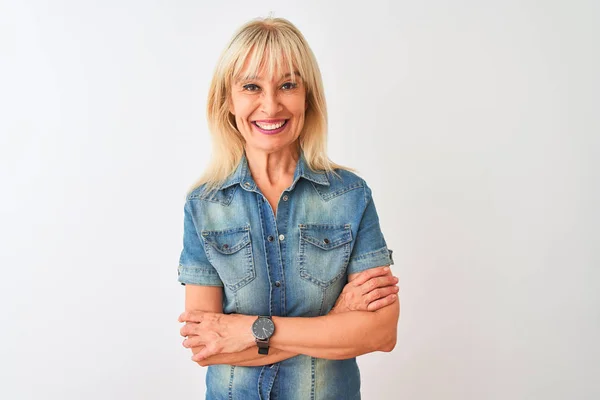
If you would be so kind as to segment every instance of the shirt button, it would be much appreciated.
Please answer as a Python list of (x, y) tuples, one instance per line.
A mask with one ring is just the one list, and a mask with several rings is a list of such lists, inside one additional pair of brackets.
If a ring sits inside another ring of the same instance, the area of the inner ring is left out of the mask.
[(284, 195), (283, 197), (283, 201), (287, 201), (288, 199), (288, 195)]
[(282, 234), (279, 235), (279, 240), (282, 241), (285, 239), (285, 236)]
[(280, 281), (276, 281), (275, 284), (276, 287), (280, 287), (281, 286), (281, 282)]
[(270, 243), (271, 242), (274, 240), (274, 237), (270, 235), (267, 237), (267, 239)]
[(244, 184), (246, 187), (250, 187), (250, 183), (249, 182), (245, 182)]

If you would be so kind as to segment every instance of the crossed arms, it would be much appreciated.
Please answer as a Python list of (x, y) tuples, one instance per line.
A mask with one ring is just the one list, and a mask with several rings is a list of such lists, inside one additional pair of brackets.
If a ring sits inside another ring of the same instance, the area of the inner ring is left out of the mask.
[(186, 338), (183, 343), (184, 347), (190, 348), (194, 354), (192, 360), (203, 366), (218, 364), (225, 364), (241, 366), (261, 366), (281, 361), (300, 354), (327, 359), (345, 359), (376, 351), (391, 351), (395, 346), (400, 308), (396, 278), (392, 276), (389, 266), (382, 266), (351, 275), (331, 312), (324, 316), (307, 318), (301, 317), (273, 317), (276, 329), (270, 341), (269, 355), (259, 355), (250, 328), (256, 317), (238, 314), (222, 314), (222, 287), (186, 285), (185, 310), (178, 320), (185, 323), (179, 333)]

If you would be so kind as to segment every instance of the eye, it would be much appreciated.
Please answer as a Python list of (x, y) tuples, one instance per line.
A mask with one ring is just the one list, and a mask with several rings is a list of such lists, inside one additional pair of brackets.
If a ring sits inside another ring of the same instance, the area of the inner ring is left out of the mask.
[(243, 89), (251, 92), (256, 91), (260, 88), (257, 85), (253, 84), (247, 84), (243, 86)]
[(292, 82), (288, 82), (284, 84), (283, 83), (282, 88), (285, 90), (290, 90), (295, 88), (299, 85), (296, 83)]

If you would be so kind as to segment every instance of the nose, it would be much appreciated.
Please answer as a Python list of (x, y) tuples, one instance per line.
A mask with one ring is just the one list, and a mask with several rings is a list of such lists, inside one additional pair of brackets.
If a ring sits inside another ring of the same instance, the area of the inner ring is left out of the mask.
[(266, 116), (270, 117), (274, 117), (281, 111), (283, 107), (281, 103), (277, 93), (273, 91), (269, 91), (265, 90), (262, 95), (261, 103), (261, 109)]

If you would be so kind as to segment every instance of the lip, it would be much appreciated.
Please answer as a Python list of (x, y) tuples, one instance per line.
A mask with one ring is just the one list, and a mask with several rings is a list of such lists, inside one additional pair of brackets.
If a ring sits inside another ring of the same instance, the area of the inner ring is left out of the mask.
[(281, 118), (279, 119), (273, 119), (257, 120), (251, 121), (254, 122), (255, 122), (267, 124), (275, 124), (284, 121), (288, 120), (289, 119)]
[[(261, 133), (267, 135), (274, 135), (279, 133), (286, 129), (289, 119), (280, 119), (276, 120), (262, 120), (252, 121), (252, 124), (254, 128), (255, 129)], [(264, 130), (257, 125), (256, 122), (268, 124), (272, 124), (281, 122), (285, 121), (283, 125), (279, 128), (274, 130)]]

